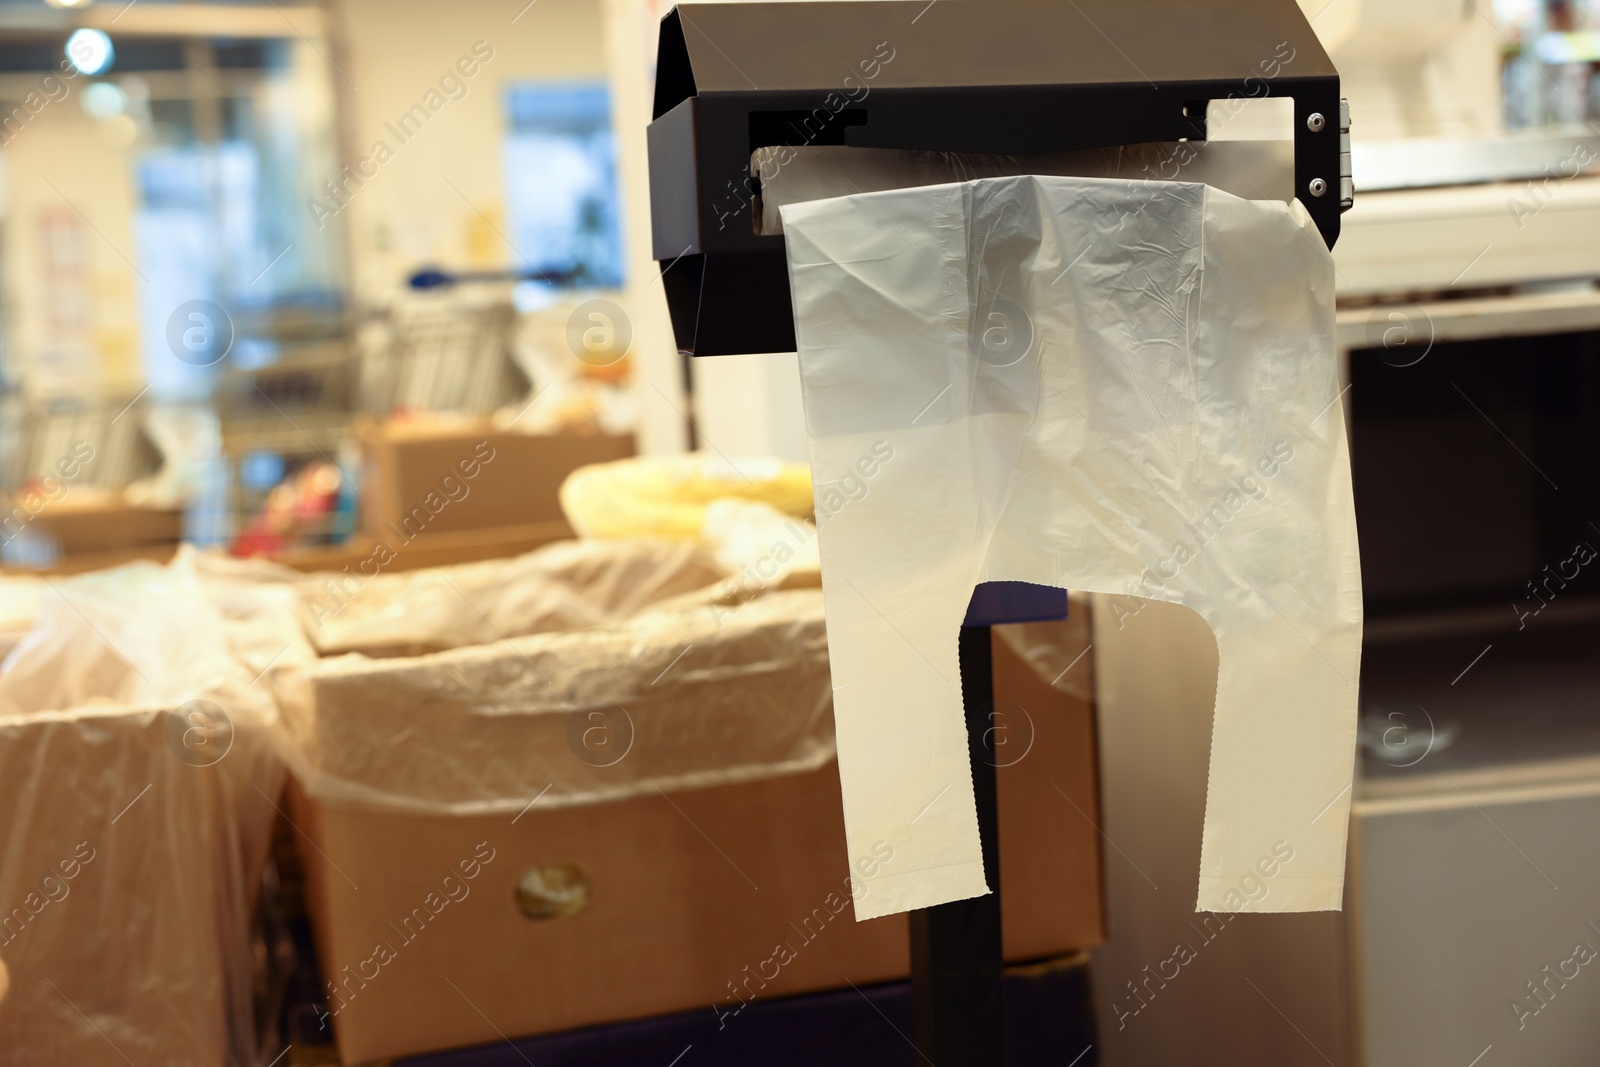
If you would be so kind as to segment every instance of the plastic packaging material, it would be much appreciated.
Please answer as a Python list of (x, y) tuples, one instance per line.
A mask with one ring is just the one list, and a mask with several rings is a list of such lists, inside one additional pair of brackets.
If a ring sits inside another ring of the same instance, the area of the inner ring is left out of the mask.
[(728, 498), (709, 503), (700, 542), (713, 553), (718, 564), (731, 576), (725, 584), (725, 591), (745, 599), (759, 591), (794, 588), (815, 588), (820, 586), (820, 559), (814, 523), (791, 516), (766, 503)]
[(241, 559), (219, 553), (198, 553), (184, 548), (182, 557), (199, 577), (209, 603), (221, 618), (231, 651), (254, 682), (255, 688), (270, 695), (278, 710), (278, 741), (285, 760), (293, 766), (299, 754), (290, 742), (292, 721), (297, 714), (302, 721), (310, 702), (310, 676), (319, 656), (308, 634), (304, 586), (309, 576), (299, 571), (261, 559)]
[(269, 726), (276, 714), (270, 696), (252, 685), (233, 653), (224, 622), (210, 602), (192, 550), (186, 550), (169, 566), (141, 562), (76, 578), (51, 580), (39, 597), (38, 613), (33, 626), (0, 666), (0, 717), (90, 706), (151, 704), (200, 696), (228, 703), (232, 713)]
[(129, 505), (157, 508), (181, 508), (189, 499), (203, 491), (208, 466), (222, 453), (221, 427), (216, 411), (208, 405), (178, 405), (150, 404), (142, 409), (142, 429), (160, 456), (160, 464), (155, 472), (128, 485), (124, 496)]
[(659, 602), (704, 589), (724, 576), (709, 555), (686, 541), (562, 541), (509, 560), (495, 560), (366, 577), (316, 574), (299, 582), (306, 604), (306, 630), (321, 655), (360, 652), (372, 656), (413, 655), (544, 632), (574, 630), (618, 623)]
[(0, 660), (31, 630), (38, 613), (41, 598), (49, 594), (49, 589), (44, 579), (28, 574), (0, 574)]
[(1292, 200), (1295, 191), (1291, 140), (1145, 143), (1039, 156), (1023, 156), (829, 146), (763, 147), (752, 154), (751, 175), (761, 177), (759, 233), (783, 233), (782, 206), (847, 195), (1027, 174), (1203, 183), (1247, 199)]
[(858, 919), (985, 894), (959, 683), (956, 635), (975, 584), (1011, 580), (1182, 603), (1203, 615), (1217, 637), (1220, 663), (1197, 907), (1225, 912), (1333, 909), (1340, 906), (1356, 721), (1362, 599), (1341, 395), (1334, 355), (1332, 259), (1302, 206), (1235, 197), (1199, 184), (1018, 176), (794, 204), (782, 209), (814, 471), (819, 486), (852, 471), (863, 489), (819, 528), (848, 844), (852, 860), (890, 842), (895, 860), (879, 869)]
[(497, 430), (536, 434), (633, 433), (638, 423), (638, 399), (629, 386), (634, 360), (627, 350), (632, 337), (626, 324), (615, 320), (609, 309), (603, 306), (586, 307), (576, 298), (560, 299), (545, 306), (531, 307), (527, 305), (554, 299), (549, 289), (530, 282), (526, 292), (532, 299), (521, 304), (511, 355), (530, 383), (528, 395), (495, 411), (492, 422)]
[[(834, 757), (826, 642), (820, 591), (756, 589), (725, 597), (722, 570), (701, 547), (684, 542), (565, 542), (516, 559), (369, 578), (315, 631), (315, 600), (346, 575), (305, 576), (270, 563), (183, 551), (170, 567), (142, 564), (76, 579), (0, 584), (0, 615), (32, 624), (0, 669), (0, 806), (9, 826), (0, 884), (0, 945), (14, 981), (0, 1024), (6, 1063), (105, 1062), (107, 1038), (135, 1062), (235, 1067), (262, 1062), (253, 1024), (251, 918), (287, 763), (313, 800), (440, 815), (466, 815), (593, 803), (650, 791), (701, 787), (818, 769)], [(388, 660), (353, 654), (320, 660), (306, 626), (329, 646), (448, 650)]]
[(811, 473), (805, 464), (765, 458), (732, 461), (700, 452), (683, 455), (641, 457), (578, 468), (562, 484), (559, 501), (572, 528), (584, 537), (627, 538), (652, 537), (693, 541), (701, 537), (709, 502), (731, 497), (763, 501), (795, 517), (812, 513)]
[(995, 632), (1039, 678), (1053, 688), (1089, 703), (1096, 700), (1095, 660), (1089, 654), (1093, 641), (1089, 620), (1090, 605), (1088, 596), (1069, 594), (1069, 613), (1066, 619), (1035, 622), (1012, 623), (995, 626)]
[(541, 807), (594, 803), (652, 790), (706, 786), (817, 769), (834, 756), (826, 646), (820, 591), (796, 590), (761, 597), (733, 610), (700, 603), (646, 613), (614, 627), (530, 636), (408, 659), (376, 660), (354, 654), (323, 661), (314, 670), (310, 722), (300, 741), (308, 766), (296, 771), (312, 798), (437, 814), (517, 813), (537, 800)]
[(0, 1014), (0, 1048), (8, 1065), (131, 1062), (218, 1067), (261, 1063), (254, 1027), (252, 917), (284, 769), (273, 742), (274, 704), (231, 653), (234, 620), (216, 610), (187, 553), (169, 567), (141, 564), (73, 579), (53, 579), (42, 595), (36, 624), (0, 666), (0, 808), (6, 827), (4, 864), (0, 864), (0, 950), (11, 970), (12, 989)]

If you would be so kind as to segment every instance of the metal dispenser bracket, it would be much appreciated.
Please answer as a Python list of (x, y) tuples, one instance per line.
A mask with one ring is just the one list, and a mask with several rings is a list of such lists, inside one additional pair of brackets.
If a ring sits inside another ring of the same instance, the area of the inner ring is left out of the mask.
[(648, 134), (654, 256), (660, 263), (678, 349), (695, 356), (794, 351), (795, 341), (782, 235), (757, 235), (751, 211), (760, 188), (749, 172), (751, 152), (760, 147), (823, 145), (1030, 155), (1130, 144), (1205, 138), (1205, 105), (1210, 99), (1292, 97), (1295, 189), (1331, 249), (1337, 237), (1347, 186), (1341, 179), (1341, 114), (1338, 75), (1295, 0), (918, 0), (848, 2), (680, 3), (662, 21), (653, 114)]

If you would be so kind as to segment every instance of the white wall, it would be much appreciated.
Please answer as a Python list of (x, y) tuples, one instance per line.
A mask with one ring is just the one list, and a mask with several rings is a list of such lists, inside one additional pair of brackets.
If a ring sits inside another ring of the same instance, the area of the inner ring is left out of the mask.
[[(136, 194), (132, 164), (127, 147), (112, 140), (83, 111), (78, 98), (86, 78), (61, 79), (67, 94), (42, 106), (25, 125), (12, 127), (5, 149), (4, 237), (5, 317), (12, 369), (40, 391), (122, 389), (139, 380), (137, 276), (128, 261), (138, 262), (132, 223)], [(86, 320), (80, 333), (85, 346), (78, 358), (46, 366), (38, 358), (49, 336), (43, 218), (55, 214), (79, 231)], [(42, 75), (8, 75), (2, 95), (16, 103), (38, 84)]]
[[(347, 164), (370, 155), (377, 141), (387, 141), (395, 156), (354, 194), (337, 221), (346, 224), (356, 296), (363, 301), (380, 302), (421, 262), (450, 267), (501, 267), (518, 259), (507, 243), (501, 144), (506, 128), (504, 95), (507, 84), (527, 80), (608, 80), (613, 91), (613, 121), (619, 131), (619, 160), (628, 274), (625, 291), (611, 295), (631, 319), (641, 447), (646, 451), (676, 451), (682, 447), (685, 405), (656, 265), (651, 259), (643, 129), (649, 119), (647, 68), (653, 53), (651, 30), (658, 15), (647, 0), (462, 0), (443, 6), (431, 0), (335, 0), (334, 17), (342, 40), (335, 83), (347, 114), (345, 133)], [(480, 42), (494, 54), (469, 81), (466, 96), (443, 104), (414, 139), (402, 145), (387, 126), (437, 85), (439, 77)]]
[(693, 364), (696, 423), (702, 449), (721, 453), (736, 461), (746, 457), (774, 456), (807, 463), (810, 457), (806, 432), (798, 358), (795, 353), (766, 353), (698, 359)]
[[(345, 112), (345, 163), (354, 165), (383, 141), (394, 154), (354, 193), (336, 221), (346, 224), (356, 296), (376, 300), (392, 291), (422, 261), (448, 267), (496, 267), (516, 261), (507, 244), (500, 144), (506, 130), (504, 92), (509, 83), (526, 80), (604, 79), (606, 72), (600, 6), (595, 0), (472, 0), (335, 0), (332, 15), (342, 43), (329, 60), (338, 67), (333, 78)], [(444, 102), (413, 138), (403, 143), (388, 126), (425, 97), (462, 57), (471, 58), (475, 42), (493, 54), (466, 82), (466, 96)]]

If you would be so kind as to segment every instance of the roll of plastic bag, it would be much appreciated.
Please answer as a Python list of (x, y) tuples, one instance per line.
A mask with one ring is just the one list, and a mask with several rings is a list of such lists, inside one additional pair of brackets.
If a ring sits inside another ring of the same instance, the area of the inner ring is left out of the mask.
[(782, 234), (782, 208), (789, 204), (846, 195), (1023, 174), (1197, 182), (1249, 199), (1294, 199), (1293, 142), (1281, 141), (1157, 142), (1030, 156), (918, 150), (881, 149), (830, 145), (762, 147), (751, 154), (751, 177), (760, 179), (759, 233)]
[(815, 485), (850, 476), (864, 487), (818, 530), (850, 865), (888, 843), (895, 859), (856, 892), (858, 920), (985, 894), (956, 652), (959, 629), (976, 583), (1009, 580), (1181, 603), (1201, 614), (1216, 635), (1220, 660), (1197, 908), (1215, 911), (1302, 911), (1340, 906), (1355, 735), (1361, 622), (1359, 564), (1340, 387), (1335, 363), (1332, 256), (1300, 204), (1241, 199), (1203, 185), (1085, 178), (1002, 177), (793, 204), (782, 208)]

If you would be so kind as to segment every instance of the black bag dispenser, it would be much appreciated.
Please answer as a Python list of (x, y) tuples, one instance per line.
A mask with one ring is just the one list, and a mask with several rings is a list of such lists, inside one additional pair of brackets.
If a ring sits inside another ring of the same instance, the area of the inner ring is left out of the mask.
[(859, 0), (853, 2), (680, 4), (662, 19), (652, 121), (648, 131), (654, 257), (660, 264), (678, 350), (695, 356), (794, 351), (795, 341), (782, 235), (756, 234), (759, 181), (750, 175), (751, 153), (761, 147), (821, 145), (1031, 155), (1149, 142), (1205, 139), (1206, 101), (1284, 96), (1294, 99), (1294, 187), (1331, 249), (1338, 235), (1340, 210), (1350, 202), (1347, 123), (1341, 120), (1338, 74), (1294, 0)]

